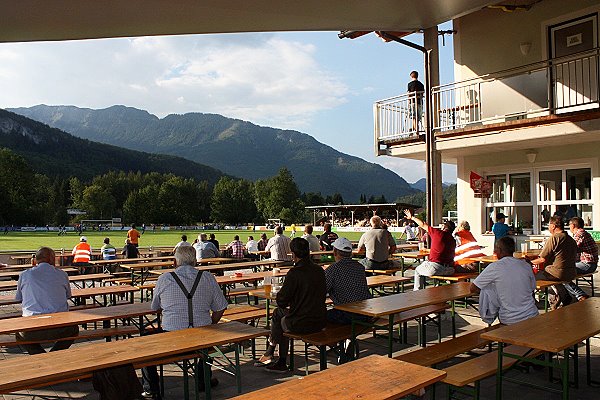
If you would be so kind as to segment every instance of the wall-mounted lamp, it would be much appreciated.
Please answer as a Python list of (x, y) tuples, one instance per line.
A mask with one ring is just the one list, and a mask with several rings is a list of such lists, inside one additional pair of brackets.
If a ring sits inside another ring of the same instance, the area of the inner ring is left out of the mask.
[(531, 48), (532, 44), (531, 42), (521, 42), (519, 46), (520, 48), (520, 50), (523, 56), (526, 56), (529, 52)]
[(527, 150), (526, 152), (526, 156), (529, 163), (534, 163), (536, 159), (537, 155), (537, 152), (534, 150)]

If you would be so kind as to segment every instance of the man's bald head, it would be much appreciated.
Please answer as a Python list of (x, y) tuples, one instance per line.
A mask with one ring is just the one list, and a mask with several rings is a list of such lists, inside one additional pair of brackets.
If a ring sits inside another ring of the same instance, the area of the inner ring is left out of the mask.
[(54, 265), (55, 261), (55, 254), (54, 250), (48, 247), (41, 247), (36, 253), (35, 258), (37, 263), (45, 262)]

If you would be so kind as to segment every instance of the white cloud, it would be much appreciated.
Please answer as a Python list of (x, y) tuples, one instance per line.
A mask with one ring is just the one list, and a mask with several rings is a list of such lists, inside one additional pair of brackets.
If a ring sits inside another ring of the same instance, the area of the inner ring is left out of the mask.
[[(408, 183), (413, 183), (426, 176), (426, 167), (424, 161), (405, 159), (394, 157), (381, 156), (383, 157), (377, 157), (375, 161), (384, 167), (393, 171), (404, 178)], [(444, 182), (455, 183), (457, 179), (456, 165), (446, 164), (442, 164), (442, 181)]]
[(170, 113), (200, 112), (217, 113), (266, 125), (298, 129), (308, 126), (316, 113), (334, 108), (346, 102), (349, 90), (343, 81), (315, 60), (315, 46), (295, 41), (286, 40), (273, 34), (244, 34), (240, 35), (214, 35), (171, 37), (153, 37), (48, 43), (0, 44), (0, 85), (4, 88), (0, 94), (0, 107), (30, 106), (37, 104), (71, 104), (83, 107), (100, 108), (116, 104), (122, 104), (144, 109), (161, 117)]

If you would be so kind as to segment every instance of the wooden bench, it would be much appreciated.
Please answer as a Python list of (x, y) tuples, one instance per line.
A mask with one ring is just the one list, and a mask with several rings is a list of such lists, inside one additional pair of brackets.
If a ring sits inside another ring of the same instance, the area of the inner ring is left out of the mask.
[(575, 283), (577, 284), (578, 280), (582, 280), (588, 284), (590, 286), (591, 290), (591, 297), (595, 297), (594, 279), (594, 275), (596, 271), (590, 273), (578, 274), (575, 279)]
[[(352, 325), (344, 325), (328, 323), (325, 328), (318, 332), (307, 334), (303, 334), (288, 332), (283, 334), (290, 339), (290, 369), (294, 371), (294, 340), (302, 340), (305, 345), (304, 357), (305, 363), (305, 374), (308, 375), (308, 348), (313, 345), (319, 349), (320, 361), (320, 370), (327, 370), (327, 346), (336, 348), (337, 351), (343, 351), (343, 346), (338, 345), (352, 338)], [(358, 327), (357, 335), (368, 331), (369, 327)]]
[[(485, 378), (492, 376), (497, 373), (498, 363), (498, 351), (493, 351), (482, 355), (443, 369), (448, 375), (441, 381), (448, 384), (448, 397), (452, 398), (454, 392), (469, 394), (478, 400), (480, 395), (480, 381)], [(542, 354), (542, 351), (514, 345), (506, 346), (506, 351), (516, 355), (532, 357)], [(515, 365), (518, 361), (516, 358), (503, 357), (502, 369), (504, 370)]]
[[(438, 304), (420, 307), (409, 310), (396, 314), (394, 318), (394, 324), (400, 325), (399, 334), (400, 338), (403, 343), (407, 343), (407, 323), (410, 321), (416, 320), (419, 324), (418, 346), (426, 347), (426, 326), (427, 322), (434, 322), (438, 329), (438, 341), (441, 341), (441, 320), (436, 321), (432, 318), (427, 317), (431, 314), (435, 314), (439, 318), (440, 314), (451, 306), (446, 303)], [(374, 322), (373, 333), (375, 335), (377, 329), (382, 329), (387, 331), (389, 328), (389, 320), (386, 318), (381, 318)]]
[(476, 278), (479, 274), (475, 272), (473, 273), (456, 273), (452, 275), (443, 276), (439, 275), (436, 275), (429, 277), (435, 281), (433, 282), (439, 281), (458, 282), (465, 281), (469, 281), (472, 279)]
[(459, 355), (490, 344), (490, 340), (480, 338), (481, 333), (495, 329), (501, 325), (495, 325), (489, 327), (481, 328), (431, 346), (413, 351), (394, 357), (396, 359), (424, 366), (431, 367), (442, 362), (447, 361)]

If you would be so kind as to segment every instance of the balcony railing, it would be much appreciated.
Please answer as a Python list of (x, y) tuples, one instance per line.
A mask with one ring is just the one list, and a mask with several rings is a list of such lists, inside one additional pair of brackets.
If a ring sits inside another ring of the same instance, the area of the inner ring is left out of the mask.
[(374, 106), (375, 134), (377, 139), (381, 141), (403, 139), (415, 137), (424, 132), (424, 105), (423, 92), (411, 92), (402, 95), (376, 102)]
[[(544, 61), (432, 88), (431, 95), (433, 131), (440, 132), (453, 130), (479, 124), (487, 124), (590, 109), (599, 107), (600, 79), (600, 67), (599, 48), (588, 51)], [(415, 137), (424, 129), (420, 119), (415, 126), (411, 105), (414, 101), (414, 94), (406, 94), (375, 103), (375, 133), (377, 143), (384, 142), (390, 139), (399, 140)]]

